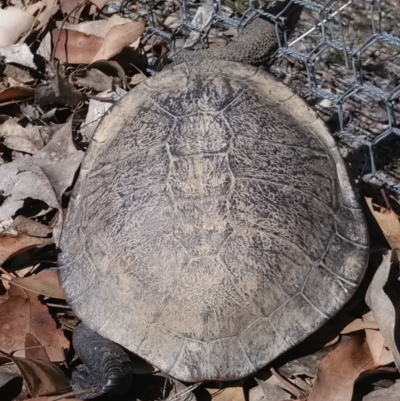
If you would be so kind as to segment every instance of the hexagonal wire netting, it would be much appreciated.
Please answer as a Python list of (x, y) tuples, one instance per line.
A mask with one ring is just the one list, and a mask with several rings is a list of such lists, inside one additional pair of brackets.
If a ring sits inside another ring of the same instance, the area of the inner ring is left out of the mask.
[[(303, 80), (297, 79), (296, 87), (303, 86), (298, 92), (323, 112), (328, 112), (328, 122), (334, 121), (333, 134), (350, 144), (347, 151), (353, 154), (365, 154), (358, 162), (361, 166), (353, 176), (359, 180), (386, 185), (400, 194), (400, 84), (400, 0), (315, 0), (290, 0), (287, 7), (295, 3), (303, 6), (302, 19), (291, 38), (286, 35), (280, 40), (276, 58), (290, 60), (290, 64), (302, 72)], [(192, 33), (197, 41), (206, 40), (211, 28), (222, 24), (239, 28), (246, 25), (255, 15), (260, 14), (272, 21), (277, 29), (284, 24), (283, 14), (287, 8), (276, 16), (265, 11), (268, 0), (264, 3), (256, 1), (225, 0), (228, 5), (219, 0), (209, 2), (210, 12), (197, 25), (195, 13), (208, 3), (194, 3), (189, 0), (179, 0), (179, 21), (172, 33), (160, 28), (153, 14), (161, 1), (145, 0), (151, 33), (161, 36), (169, 42), (173, 51), (177, 35), (184, 31)], [(234, 11), (235, 6), (241, 6), (240, 14)], [(287, 65), (283, 77), (287, 78)]]

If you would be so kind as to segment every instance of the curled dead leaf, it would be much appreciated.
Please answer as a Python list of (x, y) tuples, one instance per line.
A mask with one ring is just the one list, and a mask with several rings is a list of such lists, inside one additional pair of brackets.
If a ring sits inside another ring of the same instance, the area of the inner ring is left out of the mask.
[(17, 86), (15, 87), (11, 87), (0, 90), (0, 106), (2, 106), (14, 103), (31, 98), (35, 94), (35, 90), (31, 88), (22, 86)]
[(70, 391), (70, 386), (69, 380), (58, 366), (50, 362), (42, 360), (33, 360), (17, 357), (9, 357), (9, 359), (15, 363), (20, 371), (28, 387), (29, 391), (32, 396), (38, 396)]
[(379, 225), (385, 237), (392, 249), (400, 249), (400, 220), (398, 215), (391, 209), (386, 209), (377, 205), (373, 204), (371, 198), (366, 198), (366, 201), (371, 212), (375, 218)]

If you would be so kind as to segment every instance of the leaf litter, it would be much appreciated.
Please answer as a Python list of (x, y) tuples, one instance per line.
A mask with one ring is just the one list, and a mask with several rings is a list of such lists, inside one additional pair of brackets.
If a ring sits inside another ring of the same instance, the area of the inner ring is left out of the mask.
[[(0, 104), (7, 115), (0, 118), (0, 284), (0, 391), (21, 376), (25, 382), (17, 398), (41, 401), (53, 401), (71, 390), (69, 380), (73, 360), (68, 355), (71, 333), (78, 320), (65, 304), (55, 268), (56, 247), (64, 214), (84, 152), (100, 119), (112, 104), (136, 85), (144, 81), (149, 74), (136, 56), (128, 63), (118, 57), (128, 50), (143, 49), (148, 60), (161, 65), (168, 45), (160, 39), (140, 43), (146, 28), (145, 12), (141, 6), (125, 4), (127, 12), (118, 15), (110, 4), (122, 5), (122, 1), (41, 0), (26, 5), (16, 0), (11, 7), (0, 9)], [(393, 367), (400, 364), (398, 328), (399, 261), (395, 250), (385, 256), (372, 279), (365, 299), (369, 308), (356, 309), (352, 318), (330, 335), (329, 345), (318, 350), (306, 345), (300, 356), (295, 354), (287, 361), (274, 362), (276, 366), (261, 370), (252, 381), (248, 379), (232, 385), (220, 384), (213, 386), (203, 384), (191, 386), (157, 375), (152, 367), (142, 363), (135, 365), (140, 399), (167, 399), (171, 401), (212, 399), (216, 401), (282, 401), (292, 399), (314, 401), (374, 401), (380, 399), (397, 400), (400, 393), (398, 372), (393, 375)], [(396, 209), (370, 198), (366, 202), (392, 249), (400, 248), (400, 223)], [(360, 395), (354, 391), (363, 381), (372, 382), (374, 377), (386, 374), (393, 378), (389, 386), (366, 386)], [(179, 20), (179, 10), (175, 5), (164, 16), (164, 28), (175, 29)], [(12, 263), (24, 254), (24, 261), (32, 261), (31, 265)], [(33, 40), (38, 42), (38, 51), (34, 52)], [(209, 17), (209, 10), (204, 9), (205, 17)]]

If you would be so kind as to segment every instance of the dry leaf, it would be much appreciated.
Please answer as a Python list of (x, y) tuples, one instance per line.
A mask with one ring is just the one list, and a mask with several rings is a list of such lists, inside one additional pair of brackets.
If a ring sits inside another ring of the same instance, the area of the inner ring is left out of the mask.
[(73, 64), (90, 64), (100, 49), (103, 43), (103, 39), (94, 35), (89, 35), (76, 31), (64, 29), (54, 29), (52, 32), (52, 38), (54, 49), (55, 47), (54, 56), (59, 60)]
[[(113, 104), (112, 102), (106, 102), (93, 99), (90, 99), (88, 111), (85, 122), (81, 126), (81, 134), (85, 141), (89, 142), (102, 117), (105, 113)], [(117, 100), (121, 98), (126, 92), (119, 88), (116, 88), (116, 92), (112, 91), (107, 91), (97, 94), (97, 97), (111, 98)]]
[(62, 106), (68, 106), (75, 109), (81, 101), (85, 100), (85, 96), (76, 90), (72, 84), (64, 79), (57, 73), (50, 82), (38, 86), (36, 92), (36, 102), (43, 108), (47, 107)]
[(23, 233), (19, 233), (18, 235), (12, 236), (0, 234), (0, 266), (9, 258), (20, 253), (39, 246), (43, 246), (49, 243), (49, 240), (47, 239), (32, 237)]
[(369, 394), (363, 397), (363, 401), (397, 401), (399, 400), (400, 390), (400, 380), (397, 380), (395, 384), (387, 388), (384, 388), (376, 390)]
[(134, 75), (133, 75), (130, 81), (131, 86), (132, 85), (136, 85), (140, 83), (145, 81), (148, 78), (145, 75), (141, 74), (136, 74)]
[(15, 236), (21, 233), (34, 237), (38, 237), (45, 238), (52, 232), (51, 228), (47, 226), (29, 218), (19, 215), (14, 220), (10, 219), (8, 224), (3, 224), (0, 228), (0, 233), (6, 235)]
[(291, 394), (287, 392), (283, 389), (277, 386), (266, 381), (258, 380), (260, 379), (254, 378), (258, 384), (258, 386), (251, 389), (249, 393), (249, 401), (282, 401), (287, 400), (291, 398)]
[(37, 153), (37, 152), (44, 147), (44, 143), (39, 130), (37, 127), (29, 125), (25, 128), (19, 125), (14, 119), (10, 118), (2, 124), (0, 126), (0, 138), (4, 139), (3, 143), (10, 149), (16, 150), (22, 152), (33, 154)]
[(5, 89), (0, 90), (0, 106), (2, 106), (14, 103), (31, 98), (35, 94), (35, 90), (31, 88), (22, 86), (18, 86), (14, 87), (10, 87)]
[(92, 69), (87, 69), (85, 77), (79, 78), (74, 81), (76, 85), (91, 88), (97, 91), (101, 92), (111, 90), (113, 82), (113, 78), (105, 74), (99, 70), (95, 68), (90, 68)]
[(58, 278), (57, 271), (55, 270), (49, 270), (32, 275), (27, 277), (15, 278), (10, 281), (10, 284), (12, 284), (33, 292), (54, 298), (61, 299), (65, 299), (65, 295), (60, 285)]
[(5, 47), (0, 47), (0, 57), (4, 58), (2, 61), (5, 63), (13, 63), (28, 67), (33, 69), (37, 68), (34, 62), (34, 57), (30, 49), (26, 43), (21, 44), (16, 44), (11, 46)]
[(13, 361), (18, 367), (28, 387), (29, 391), (32, 396), (37, 396), (57, 393), (63, 391), (67, 392), (70, 388), (70, 384), (68, 379), (64, 374), (61, 369), (54, 364), (50, 362), (42, 360), (33, 360), (17, 357), (10, 357), (9, 359)]
[(397, 326), (400, 309), (400, 296), (398, 288), (399, 261), (397, 251), (393, 250), (386, 255), (376, 272), (371, 282), (366, 295), (365, 301), (372, 311), (381, 333), (385, 340), (386, 344), (393, 354), (394, 362), (400, 371), (400, 354), (399, 350), (400, 344), (400, 340)]
[(114, 26), (107, 34), (101, 47), (97, 53), (94, 57), (92, 61), (93, 62), (104, 59), (108, 59), (112, 57), (121, 52), (124, 47), (128, 46), (134, 42), (143, 34), (145, 26), (143, 22), (133, 21), (126, 24)]
[(340, 333), (341, 334), (347, 334), (367, 329), (378, 330), (378, 326), (376, 322), (377, 321), (365, 321), (359, 318), (353, 321), (344, 328)]
[(109, 1), (110, 0), (91, 0), (89, 1), (99, 9), (101, 10)]
[[(52, 401), (54, 400), (54, 396), (49, 396), (51, 397), (37, 397), (29, 398), (29, 401)], [(71, 398), (67, 397), (69, 398), (62, 398), (56, 401), (83, 401), (76, 398)]]
[(0, 350), (7, 353), (14, 352), (12, 351), (23, 349), (25, 345), (25, 335), (29, 326), (29, 303), (27, 297), (21, 296), (17, 291), (16, 295), (11, 295), (15, 292), (10, 289), (10, 296), (6, 301), (0, 304)]
[(59, 362), (64, 361), (65, 357), (64, 350), (69, 348), (69, 342), (60, 328), (58, 329), (55, 321), (50, 314), (47, 306), (43, 304), (39, 301), (38, 295), (30, 291), (24, 291), (28, 297), (29, 301), (29, 306), (30, 320), (28, 329), (25, 333), (29, 332), (31, 334), (39, 341), (41, 345), (45, 347), (45, 350), (50, 360), (54, 362)]
[(366, 201), (372, 213), (379, 225), (385, 237), (392, 249), (400, 249), (400, 222), (399, 218), (392, 209), (386, 209), (382, 207), (374, 205), (371, 198), (366, 198)]
[(93, 35), (104, 39), (109, 32), (114, 26), (127, 24), (133, 21), (129, 20), (131, 19), (116, 16), (106, 20), (88, 21), (77, 24), (71, 24), (67, 23), (61, 24), (57, 27), (65, 29), (71, 30), (83, 33), (87, 35)]
[[(379, 330), (366, 329), (365, 332), (366, 336), (366, 340), (368, 344), (370, 351), (372, 357), (374, 361), (374, 367), (384, 366), (389, 364), (393, 362), (393, 356), (390, 350), (386, 346), (385, 340)], [(377, 323), (372, 312), (363, 315), (363, 321), (373, 323)]]
[(27, 12), (17, 7), (9, 7), (5, 9), (0, 9), (0, 47), (4, 47), (12, 45), (17, 42), (21, 35), (30, 30), (34, 23), (35, 19)]
[(25, 338), (25, 357), (28, 359), (39, 359), (44, 360), (50, 362), (49, 358), (45, 349), (41, 344), (36, 338), (36, 337), (29, 333), (26, 333)]
[(374, 367), (374, 362), (367, 343), (361, 336), (354, 336), (347, 341), (336, 348), (323, 359), (320, 364), (318, 370), (317, 379), (311, 391), (308, 401), (351, 401), (355, 382), (361, 373)]
[(221, 389), (206, 388), (206, 389), (210, 394), (212, 398), (213, 401), (246, 401), (245, 395), (244, 394), (243, 387), (239, 386), (240, 387), (228, 387)]
[(49, 208), (57, 209), (61, 209), (49, 182), (43, 171), (39, 167), (34, 165), (28, 160), (23, 159), (14, 161), (0, 166), (0, 175), (2, 178), (0, 181), (0, 192), (5, 198), (4, 202), (0, 205), (0, 222), (5, 221), (13, 217), (17, 211), (23, 208), (24, 202), (27, 198), (31, 199), (40, 200), (47, 204)]
[(60, 0), (60, 10), (68, 16), (68, 20), (72, 23), (77, 23), (79, 20), (81, 14), (86, 5), (86, 1), (82, 0)]
[(84, 152), (76, 149), (72, 139), (72, 119), (62, 126), (59, 131), (55, 133), (47, 145), (31, 159), (34, 164), (40, 167), (48, 179), (52, 187), (57, 198), (60, 200), (66, 189), (71, 185), (77, 170), (84, 156)]
[(8, 77), (13, 79), (13, 80), (23, 84), (29, 84), (34, 82), (34, 79), (29, 72), (25, 69), (20, 68), (14, 65), (8, 64), (7, 64), (3, 72), (4, 75)]
[(41, 303), (38, 298), (37, 294), (22, 289), (18, 287), (10, 287), (9, 294), (9, 298), (4, 302), (0, 304), (0, 341), (0, 349), (4, 352), (24, 357), (25, 353), (24, 349), (25, 345), (26, 334), (29, 333), (34, 336), (43, 348), (51, 361), (64, 361), (64, 349), (68, 348), (69, 342), (64, 335), (61, 329), (56, 328), (56, 323), (49, 313), (47, 306)]

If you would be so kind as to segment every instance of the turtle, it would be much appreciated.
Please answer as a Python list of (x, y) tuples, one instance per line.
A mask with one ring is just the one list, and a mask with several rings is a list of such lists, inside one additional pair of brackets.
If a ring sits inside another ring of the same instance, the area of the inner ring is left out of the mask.
[[(129, 390), (133, 369), (127, 352), (135, 354), (170, 376), (184, 382), (233, 381), (253, 374), (302, 341), (335, 315), (353, 295), (362, 279), (369, 255), (369, 239), (363, 211), (337, 146), (327, 127), (307, 103), (262, 68), (278, 45), (274, 25), (268, 18), (258, 17), (245, 27), (238, 38), (224, 48), (179, 52), (169, 66), (134, 88), (110, 109), (97, 127), (86, 154), (71, 198), (61, 237), (58, 275), (69, 304), (81, 321), (73, 333), (73, 345), (83, 364), (74, 371), (72, 381), (74, 388), (94, 387), (91, 397), (101, 394), (118, 395)], [(268, 11), (285, 12), (292, 29), (299, 19), (301, 7), (286, 0), (271, 2)]]

